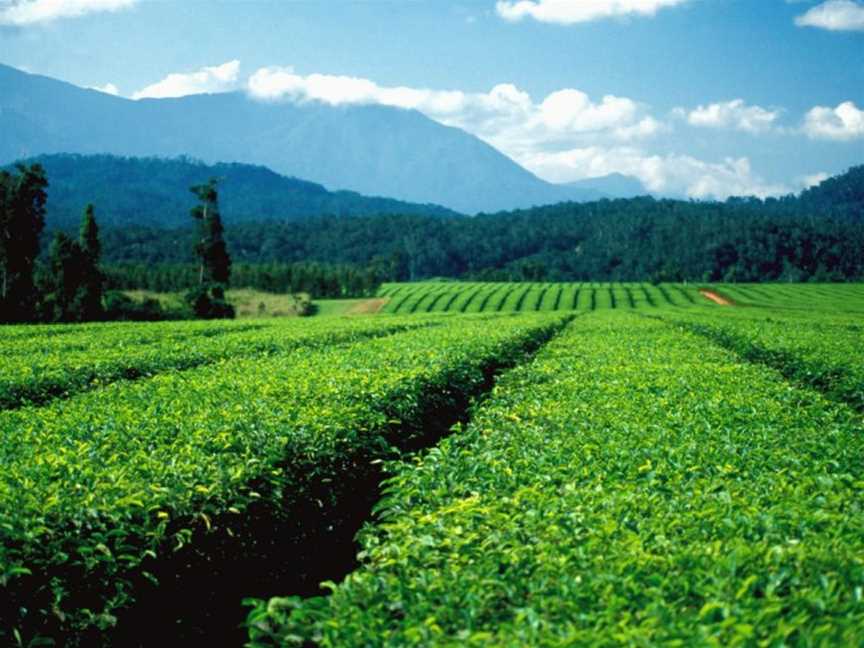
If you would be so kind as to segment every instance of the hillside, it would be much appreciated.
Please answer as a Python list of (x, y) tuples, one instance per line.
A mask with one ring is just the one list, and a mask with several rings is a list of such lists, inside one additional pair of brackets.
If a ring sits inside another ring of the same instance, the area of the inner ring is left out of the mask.
[(195, 203), (189, 187), (215, 177), (220, 178), (220, 198), (225, 222), (229, 224), (253, 221), (290, 221), (302, 217), (326, 214), (340, 217), (390, 213), (427, 215), (432, 217), (455, 216), (456, 212), (434, 205), (419, 205), (386, 198), (368, 197), (349, 191), (330, 192), (318, 184), (279, 175), (264, 167), (236, 163), (208, 165), (188, 159), (126, 158), (108, 155), (87, 155), (58, 154), (38, 156), (25, 161), (44, 165), (49, 180), (47, 228), (76, 229), (84, 206), (90, 201), (96, 205), (99, 222), (105, 227), (128, 227), (181, 228), (190, 225), (189, 209)]
[[(802, 195), (766, 200), (733, 198), (723, 203), (661, 200), (648, 197), (600, 201), (586, 204), (564, 203), (538, 208), (464, 218), (399, 215), (358, 217), (353, 219), (317, 218), (285, 223), (247, 223), (230, 226), (225, 234), (235, 259), (245, 262), (289, 262), (311, 260), (323, 262), (383, 266), (390, 280), (411, 280), (442, 276), (496, 280), (611, 280), (620, 281), (663, 280), (762, 281), (845, 280), (864, 276), (864, 230), (860, 202), (831, 202), (830, 195), (855, 196), (862, 188), (862, 167), (857, 167)], [(177, 263), (190, 260), (191, 241), (188, 229), (166, 236), (163, 230), (106, 231), (106, 258), (111, 262)], [(819, 209), (810, 204), (818, 197), (827, 204)]]
[(572, 200), (590, 200), (604, 196), (588, 182), (575, 186), (553, 185), (538, 178), (489, 145), (459, 129), (444, 126), (415, 111), (378, 106), (335, 107), (317, 103), (270, 103), (253, 100), (243, 93), (196, 95), (173, 99), (128, 100), (0, 65), (0, 111), (4, 124), (0, 140), (0, 164), (41, 154), (68, 153), (174, 157), (185, 155), (211, 163), (230, 161), (266, 166), (278, 173), (307, 179), (331, 189), (344, 189), (419, 203), (435, 203), (463, 213), (486, 212)]

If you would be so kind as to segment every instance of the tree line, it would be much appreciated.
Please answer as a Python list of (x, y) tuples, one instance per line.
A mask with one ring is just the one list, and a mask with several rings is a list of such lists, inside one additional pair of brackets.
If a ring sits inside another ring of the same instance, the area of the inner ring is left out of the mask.
[[(864, 165), (795, 196), (765, 199), (731, 198), (723, 202), (702, 202), (642, 197), (581, 203), (566, 203), (467, 218), (410, 214), (351, 217), (321, 216), (289, 222), (237, 223), (226, 227), (229, 252), (238, 263), (259, 264), (312, 262), (352, 267), (387, 281), (406, 281), (439, 277), (511, 281), (530, 280), (677, 281), (852, 281), (864, 279)], [(126, 228), (107, 232), (108, 258), (112, 264), (162, 264), (193, 263), (188, 247), (193, 233), (186, 229)]]
[[(46, 258), (39, 258), (45, 221), (48, 181), (43, 166), (35, 163), (28, 166), (19, 163), (13, 172), (0, 169), (0, 322), (73, 322), (128, 318), (136, 314), (135, 305), (121, 293), (105, 292), (110, 280), (101, 267), (102, 244), (93, 204), (85, 206), (77, 238), (62, 231), (55, 231)], [(190, 212), (196, 224), (193, 250), (197, 260), (197, 280), (185, 296), (192, 314), (202, 318), (234, 317), (234, 309), (225, 299), (225, 290), (230, 279), (231, 261), (224, 238), (215, 179), (190, 188), (200, 202)], [(162, 316), (149, 304), (149, 316)]]
[[(388, 275), (386, 268), (375, 266), (365, 267), (301, 261), (292, 263), (240, 263), (232, 265), (231, 286), (237, 288), (247, 288), (276, 293), (307, 293), (313, 298), (339, 298), (372, 296)], [(198, 268), (192, 263), (124, 263), (104, 266), (108, 288), (120, 290), (144, 290), (158, 292), (178, 292), (187, 290), (198, 282)]]

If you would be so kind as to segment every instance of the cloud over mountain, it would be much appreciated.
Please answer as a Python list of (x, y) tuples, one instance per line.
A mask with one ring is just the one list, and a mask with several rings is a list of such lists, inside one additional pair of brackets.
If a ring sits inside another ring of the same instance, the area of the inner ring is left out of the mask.
[(197, 71), (188, 73), (171, 73), (161, 80), (140, 90), (132, 95), (132, 99), (178, 97), (196, 94), (222, 92), (236, 89), (240, 65), (240, 60), (232, 60), (220, 65), (211, 67), (203, 67)]

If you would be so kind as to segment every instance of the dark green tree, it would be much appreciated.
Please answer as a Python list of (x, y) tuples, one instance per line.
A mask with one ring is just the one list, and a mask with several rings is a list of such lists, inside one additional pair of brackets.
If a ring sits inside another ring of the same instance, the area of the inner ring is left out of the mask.
[(34, 319), (37, 296), (34, 280), (34, 266), (39, 253), (40, 237), (45, 225), (45, 206), (47, 198), (46, 190), (48, 183), (43, 168), (38, 163), (28, 167), (18, 164), (15, 174), (0, 170), (0, 321), (28, 321)]
[(103, 295), (106, 279), (99, 266), (101, 246), (93, 206), (88, 204), (82, 217), (78, 241), (61, 232), (55, 232), (49, 251), (47, 268), (43, 268), (40, 285), (43, 295), (41, 309), (42, 318), (49, 321), (68, 322), (90, 321), (104, 319)]
[(234, 308), (225, 300), (225, 291), (230, 279), (231, 263), (224, 237), (224, 230), (219, 209), (217, 185), (219, 180), (212, 177), (206, 184), (193, 186), (189, 189), (201, 202), (191, 210), (191, 215), (198, 223), (196, 240), (194, 251), (199, 261), (198, 287), (188, 293), (187, 299), (198, 318), (230, 318), (234, 316)]
[(82, 265), (82, 282), (78, 290), (78, 301), (81, 311), (80, 315), (82, 320), (87, 321), (101, 319), (104, 313), (103, 306), (103, 298), (105, 278), (100, 268), (101, 245), (93, 205), (88, 204), (83, 215), (79, 233), (79, 242)]
[(81, 246), (66, 234), (58, 231), (54, 235), (49, 251), (49, 274), (47, 290), (44, 299), (44, 311), (47, 319), (59, 322), (83, 321), (83, 292), (82, 287), (85, 281), (86, 269), (86, 260)]
[(211, 178), (207, 184), (192, 186), (190, 190), (198, 197), (200, 204), (195, 206), (190, 213), (198, 223), (198, 239), (195, 246), (195, 252), (199, 259), (199, 284), (214, 283), (227, 285), (230, 279), (231, 262), (224, 239), (224, 229), (219, 210), (217, 186), (218, 182), (217, 178)]

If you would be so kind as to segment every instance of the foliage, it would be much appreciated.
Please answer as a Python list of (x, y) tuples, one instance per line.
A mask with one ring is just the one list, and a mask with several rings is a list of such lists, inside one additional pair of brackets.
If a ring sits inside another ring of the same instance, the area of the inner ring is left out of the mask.
[[(387, 278), (386, 271), (376, 267), (362, 268), (350, 265), (338, 265), (314, 262), (274, 263), (263, 264), (232, 264), (231, 283), (234, 288), (247, 288), (276, 293), (306, 293), (315, 298), (343, 298), (373, 296), (381, 283)], [(139, 263), (109, 266), (105, 269), (110, 287), (121, 290), (147, 290), (159, 292), (170, 292), (187, 290), (195, 286), (198, 280), (197, 269), (191, 264), (147, 264)]]
[[(755, 282), (850, 281), (864, 277), (864, 232), (860, 202), (855, 199), (864, 189), (864, 172), (858, 167), (801, 195), (775, 199), (730, 199), (723, 203), (640, 198), (559, 204), (467, 218), (412, 215), (383, 215), (352, 218), (322, 217), (286, 222), (236, 223), (226, 229), (232, 257), (239, 262), (255, 263), (316, 261), (371, 269), (391, 282), (444, 276), (497, 281), (706, 281)], [(112, 262), (189, 262), (184, 246), (192, 234), (187, 230), (127, 229), (106, 233), (106, 257)]]
[[(864, 412), (864, 328), (860, 324), (860, 315), (799, 316), (790, 321), (789, 316), (778, 318), (775, 312), (760, 310), (749, 310), (741, 314), (736, 313), (721, 319), (691, 312), (666, 316), (667, 319), (705, 337), (750, 361), (767, 365), (777, 370), (789, 379), (802, 385), (817, 389), (830, 398), (842, 402), (859, 411)], [(863, 294), (858, 303), (864, 301)]]
[[(150, 590), (150, 601), (178, 620), (162, 635), (176, 641), (185, 613), (205, 613), (214, 593), (232, 581), (219, 576), (262, 551), (256, 535), (274, 526), (285, 530), (302, 510), (303, 525), (293, 531), (301, 539), (317, 524), (326, 529), (326, 514), (339, 507), (339, 498), (358, 486), (357, 479), (377, 469), (374, 462), (428, 435), (430, 421), (445, 421), (485, 386), (496, 369), (516, 362), (561, 326), (561, 317), (499, 318), (491, 328), (488, 318), (451, 320), (394, 335), (342, 345), (297, 347), (298, 330), (312, 338), (311, 325), (270, 327), (260, 335), (295, 337), (291, 352), (251, 358), (235, 357), (184, 372), (162, 371), (151, 379), (112, 385), (43, 407), (0, 413), (0, 455), (5, 475), (0, 484), (0, 614), (7, 643), (13, 633), (25, 642), (40, 636), (62, 641), (64, 645), (111, 643), (113, 625), (122, 633), (125, 611)], [(367, 335), (372, 326), (320, 321), (319, 342), (354, 326)], [(150, 332), (150, 325), (108, 325), (108, 331)], [(90, 352), (97, 361), (106, 345), (94, 336)], [(95, 331), (93, 325), (61, 337), (87, 336)], [(390, 320), (367, 320), (386, 332)], [(142, 618), (151, 623), (156, 610), (146, 609)]]
[(704, 300), (698, 293), (697, 287), (679, 284), (615, 283), (588, 282), (584, 283), (421, 282), (410, 284), (384, 284), (377, 295), (388, 300), (383, 312), (404, 314), (441, 312), (464, 313), (579, 311), (591, 311), (601, 309), (639, 309), (689, 305)]
[(217, 178), (212, 178), (205, 184), (191, 187), (190, 191), (198, 197), (200, 204), (191, 209), (191, 214), (198, 224), (197, 239), (194, 248), (195, 253), (199, 260), (199, 269), (198, 284), (187, 293), (186, 299), (196, 317), (204, 319), (218, 319), (233, 318), (235, 314), (233, 306), (226, 301), (224, 291), (230, 279), (231, 262), (223, 235), (224, 231), (219, 210), (217, 186), (218, 182)]
[(312, 326), (278, 325), (271, 321), (257, 321), (253, 323), (216, 323), (194, 326), (192, 322), (142, 325), (138, 328), (124, 324), (95, 326), (63, 335), (42, 334), (43, 327), (31, 327), (33, 339), (6, 341), (6, 361), (0, 368), (0, 410), (44, 403), (58, 397), (69, 397), (81, 392), (101, 388), (116, 381), (150, 377), (165, 371), (187, 369), (239, 357), (258, 357), (287, 352), (298, 347), (308, 348), (341, 343), (349, 340), (388, 334), (396, 331), (425, 325), (422, 320), (413, 319), (405, 321), (396, 318), (384, 323), (364, 319), (340, 320), (324, 328)]
[(45, 222), (46, 189), (48, 184), (43, 168), (38, 164), (27, 166), (18, 164), (14, 173), (0, 170), (0, 322), (17, 321), (26, 321), (33, 318), (36, 306), (36, 292), (34, 282), (34, 269), (40, 246), (40, 238)]
[(180, 312), (167, 312), (156, 298), (146, 298), (142, 300), (136, 300), (117, 290), (110, 290), (105, 293), (104, 307), (105, 319), (109, 321), (156, 321), (170, 319), (183, 319), (185, 314)]
[[(251, 645), (502, 646), (642, 645), (779, 646), (856, 645), (864, 632), (864, 521), (862, 467), (864, 436), (860, 416), (812, 391), (791, 386), (770, 368), (748, 363), (690, 332), (637, 314), (609, 310), (577, 317), (568, 331), (543, 349), (533, 362), (508, 373), (474, 414), (470, 424), (412, 463), (393, 464), (377, 523), (362, 534), (361, 566), (322, 599), (277, 598), (259, 602), (249, 615)], [(729, 309), (713, 308), (713, 318), (723, 318)]]
[(48, 272), (43, 274), (41, 282), (42, 304), (42, 320), (64, 322), (101, 320), (105, 314), (102, 301), (105, 278), (99, 266), (101, 247), (92, 203), (85, 209), (80, 230), (79, 240), (75, 241), (62, 232), (55, 232), (49, 255)]

